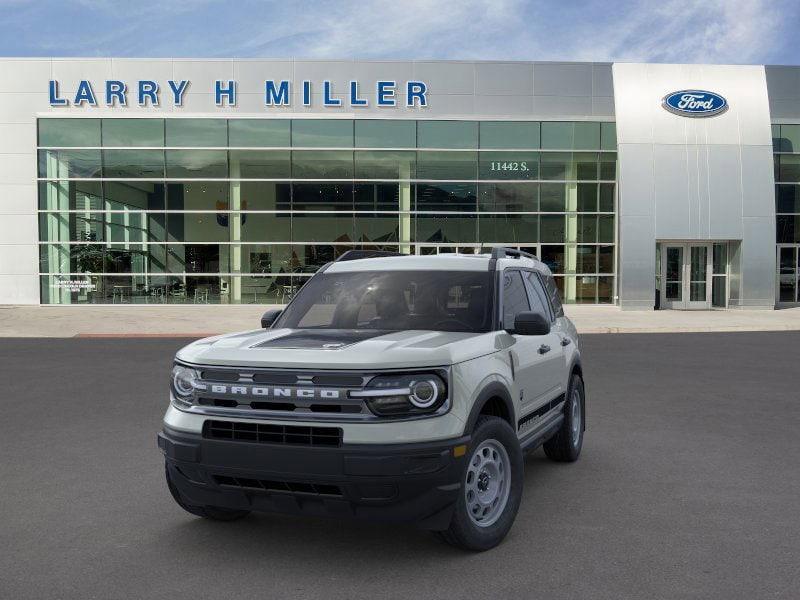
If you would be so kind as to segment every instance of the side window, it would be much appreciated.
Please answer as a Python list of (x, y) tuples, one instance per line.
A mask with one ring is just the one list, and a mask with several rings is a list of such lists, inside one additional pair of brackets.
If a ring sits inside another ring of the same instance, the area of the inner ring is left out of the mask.
[(538, 276), (536, 273), (527, 271), (523, 276), (525, 280), (530, 298), (531, 310), (540, 313), (552, 321), (553, 317), (547, 297), (546, 293)]
[(520, 312), (529, 311), (530, 307), (528, 297), (519, 271), (514, 270), (503, 272), (503, 329), (513, 329), (516, 315)]
[(564, 313), (559, 294), (553, 275), (547, 275), (542, 277), (544, 281), (546, 290), (550, 299), (551, 305), (554, 311), (556, 318), (563, 317)]

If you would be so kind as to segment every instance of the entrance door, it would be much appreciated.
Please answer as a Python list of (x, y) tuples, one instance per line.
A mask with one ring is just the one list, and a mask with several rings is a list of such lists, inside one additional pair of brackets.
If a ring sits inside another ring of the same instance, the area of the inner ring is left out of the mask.
[(701, 243), (662, 243), (662, 308), (669, 309), (711, 309), (711, 275), (712, 271), (711, 250), (711, 244)]

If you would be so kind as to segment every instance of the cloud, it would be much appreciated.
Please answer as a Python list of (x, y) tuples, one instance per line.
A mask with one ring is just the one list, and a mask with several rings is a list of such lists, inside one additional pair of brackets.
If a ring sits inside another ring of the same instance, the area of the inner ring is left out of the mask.
[(800, 4), (794, 0), (515, 0), (320, 0), (285, 2), (274, 0), (239, 0), (235, 3), (210, 0), (144, 0), (124, 4), (116, 0), (79, 0), (69, 3), (0, 0), (7, 13), (0, 25), (0, 54), (95, 56), (297, 57), (304, 58), (567, 60), (732, 63), (800, 63), (800, 46), (794, 43), (794, 24), (800, 21)]

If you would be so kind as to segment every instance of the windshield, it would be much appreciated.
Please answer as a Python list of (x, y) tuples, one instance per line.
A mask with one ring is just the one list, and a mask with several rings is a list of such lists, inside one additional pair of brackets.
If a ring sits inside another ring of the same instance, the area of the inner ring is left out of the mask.
[(452, 272), (440, 271), (415, 271), (322, 273), (314, 276), (300, 291), (275, 324), (276, 328), (353, 329), (396, 331), (407, 330), (421, 330), (483, 332), (491, 330), (493, 305), (492, 274), (488, 272)]

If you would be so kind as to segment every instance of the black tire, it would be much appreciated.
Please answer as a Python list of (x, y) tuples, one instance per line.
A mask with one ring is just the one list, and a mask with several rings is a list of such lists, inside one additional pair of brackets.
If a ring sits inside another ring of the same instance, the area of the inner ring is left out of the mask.
[[(571, 379), (564, 406), (564, 419), (561, 426), (555, 435), (542, 445), (547, 458), (559, 462), (574, 462), (580, 457), (585, 428), (585, 393), (583, 380), (579, 375), (573, 374)], [(577, 429), (577, 440), (573, 434), (573, 426), (576, 414), (573, 410), (574, 403), (578, 403), (577, 414), (580, 420)]]
[(165, 474), (169, 490), (173, 498), (178, 505), (186, 511), (196, 516), (217, 521), (234, 521), (245, 517), (251, 512), (248, 510), (234, 510), (220, 507), (206, 506), (198, 506), (187, 503), (183, 498), (171, 478), (168, 466), (165, 463)]
[[(437, 533), (443, 541), (460, 548), (472, 551), (483, 551), (493, 548), (503, 540), (512, 526), (517, 514), (522, 497), (523, 481), (523, 457), (516, 434), (506, 421), (494, 416), (482, 416), (477, 421), (468, 450), (461, 481), (462, 485), (451, 522), (448, 529)], [(478, 526), (469, 515), (466, 497), (466, 487), (467, 467), (475, 456), (475, 451), (486, 440), (498, 441), (506, 451), (510, 465), (510, 483), (508, 497), (504, 508), (495, 522), (485, 527)]]

